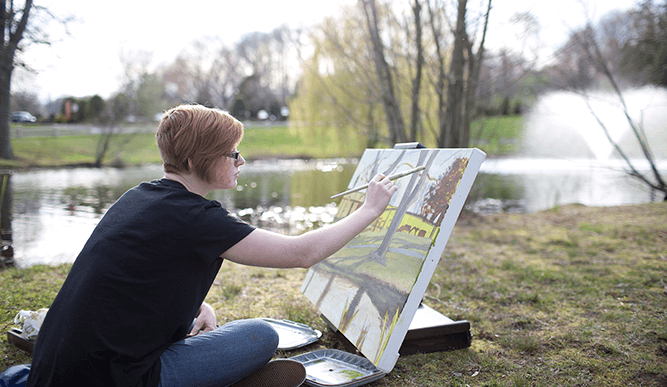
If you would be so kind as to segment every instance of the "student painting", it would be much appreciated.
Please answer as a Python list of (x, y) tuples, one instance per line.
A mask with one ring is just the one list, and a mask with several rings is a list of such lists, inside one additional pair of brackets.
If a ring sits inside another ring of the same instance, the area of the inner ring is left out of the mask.
[(278, 336), (269, 323), (256, 319), (234, 321), (218, 327), (214, 311), (204, 300), (224, 260), (246, 265), (276, 268), (310, 267), (333, 254), (381, 215), (397, 188), (380, 173), (370, 183), (364, 204), (355, 212), (334, 224), (296, 236), (287, 236), (256, 228), (231, 215), (220, 203), (204, 198), (212, 190), (234, 188), (245, 160), (238, 150), (243, 134), (243, 125), (226, 112), (197, 105), (182, 105), (165, 112), (157, 130), (156, 140), (163, 161), (164, 178), (142, 183), (126, 192), (104, 215), (75, 261), (67, 278), (50, 308), (37, 339), (27, 385), (33, 387), (68, 386), (157, 386), (166, 387), (242, 385), (267, 386), (297, 386), (303, 382), (305, 371), (300, 363), (288, 360), (271, 360), (277, 348)]

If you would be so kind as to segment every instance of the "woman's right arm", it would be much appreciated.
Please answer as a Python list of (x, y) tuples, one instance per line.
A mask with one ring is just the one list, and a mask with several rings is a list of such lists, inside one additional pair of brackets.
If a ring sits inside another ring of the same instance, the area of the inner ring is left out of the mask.
[(278, 268), (309, 267), (327, 258), (343, 247), (358, 234), (365, 229), (378, 217), (383, 213), (397, 187), (382, 174), (378, 174), (371, 181), (363, 205), (353, 213), (335, 223), (326, 226), (297, 236), (288, 236), (260, 229), (255, 230), (220, 256), (223, 258), (238, 263), (247, 265)]

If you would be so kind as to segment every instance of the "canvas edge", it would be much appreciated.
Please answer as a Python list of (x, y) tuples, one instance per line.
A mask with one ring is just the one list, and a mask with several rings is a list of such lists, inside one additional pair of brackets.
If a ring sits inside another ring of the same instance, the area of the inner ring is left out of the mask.
[[(467, 197), (478, 174), (482, 164), (486, 157), (485, 152), (473, 147), (468, 164), (456, 190), (455, 197), (463, 200), (452, 200), (452, 204), (448, 210), (439, 233), (433, 246), (428, 253), (421, 271), (399, 317), (398, 322), (388, 342), (385, 350), (375, 366), (383, 372), (389, 373), (395, 365), (400, 355), (399, 351), (414, 316), (433, 275), (442, 254), (465, 203)], [(453, 218), (452, 222), (446, 221)]]

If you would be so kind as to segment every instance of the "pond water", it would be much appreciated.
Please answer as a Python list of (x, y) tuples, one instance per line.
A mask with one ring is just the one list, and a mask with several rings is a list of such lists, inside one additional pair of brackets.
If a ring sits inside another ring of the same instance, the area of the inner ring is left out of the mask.
[[(149, 165), (140, 167), (121, 169), (104, 168), (100, 169), (79, 168), (22, 172), (9, 175), (2, 204), (4, 240), (3, 255), (12, 255), (15, 266), (25, 267), (37, 264), (59, 264), (73, 261), (101, 217), (113, 202), (127, 190), (141, 182), (162, 177), (161, 165)], [(585, 160), (549, 160), (504, 159), (485, 161), (469, 196), (466, 209), (483, 214), (497, 212), (534, 212), (569, 203), (602, 206), (642, 203), (662, 200), (661, 196), (652, 193), (622, 173), (622, 164), (614, 162), (596, 163)], [(287, 234), (297, 234), (333, 221), (339, 200), (328, 199), (333, 194), (345, 190), (356, 167), (355, 160), (282, 160), (249, 163), (243, 166), (236, 190), (212, 192), (208, 198), (218, 200), (228, 209), (253, 224)], [(661, 164), (661, 170), (667, 170), (667, 166)]]

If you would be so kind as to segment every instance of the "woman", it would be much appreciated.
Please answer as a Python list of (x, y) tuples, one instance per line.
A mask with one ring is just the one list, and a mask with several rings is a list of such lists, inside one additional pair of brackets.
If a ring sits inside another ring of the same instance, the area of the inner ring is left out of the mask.
[(159, 124), (156, 139), (164, 167), (164, 178), (139, 185), (125, 193), (105, 214), (80, 253), (46, 317), (35, 346), (28, 386), (220, 386), (226, 386), (239, 381), (256, 385), (287, 386), (300, 384), (305, 374), (302, 366), (297, 367), (290, 361), (268, 363), (277, 348), (277, 334), (267, 323), (256, 319), (235, 321), (216, 329), (215, 311), (203, 301), (224, 259), (247, 265), (277, 268), (309, 267), (333, 254), (382, 214), (397, 187), (380, 174), (372, 178), (364, 204), (354, 213), (334, 224), (296, 236), (287, 236), (257, 229), (233, 216), (217, 202), (204, 199), (214, 189), (234, 189), (244, 161), (237, 148), (243, 135), (243, 125), (225, 112), (196, 105), (183, 105), (167, 111)]

